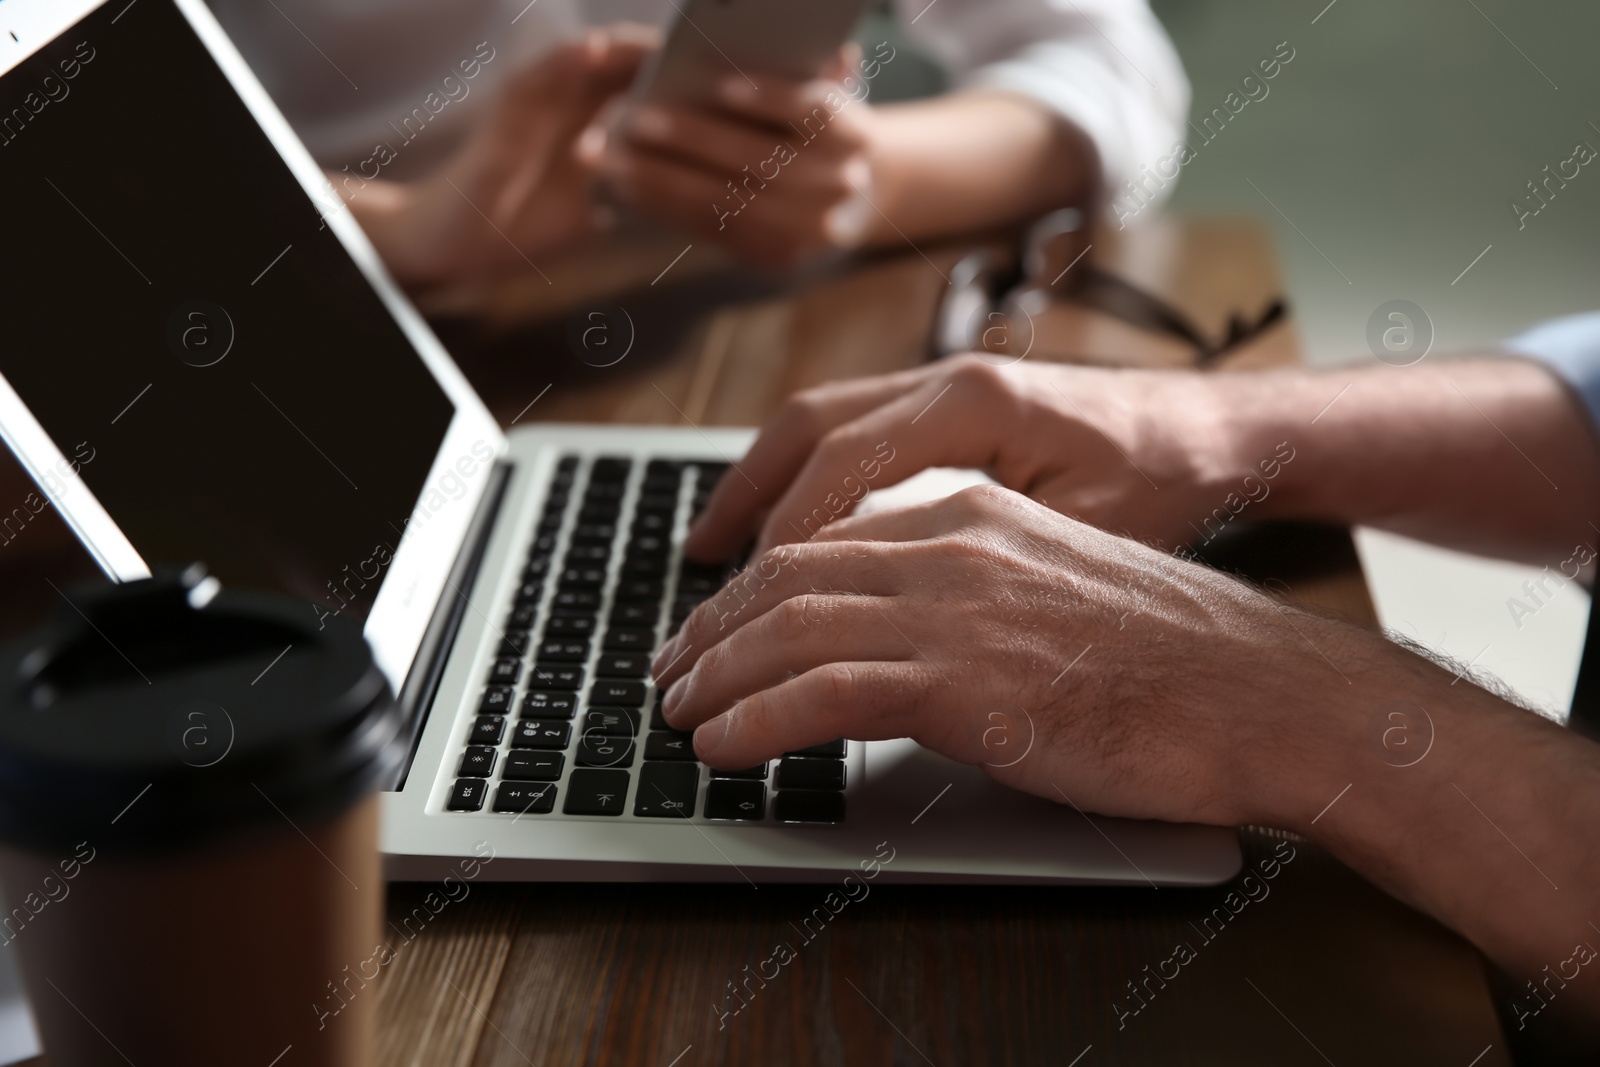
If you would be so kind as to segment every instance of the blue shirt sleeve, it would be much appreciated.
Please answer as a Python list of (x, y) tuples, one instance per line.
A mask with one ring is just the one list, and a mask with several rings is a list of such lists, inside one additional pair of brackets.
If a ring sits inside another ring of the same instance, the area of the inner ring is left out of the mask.
[(1547, 321), (1505, 341), (1503, 347), (1508, 353), (1526, 356), (1544, 364), (1573, 389), (1583, 401), (1594, 424), (1600, 428), (1600, 312), (1588, 312)]

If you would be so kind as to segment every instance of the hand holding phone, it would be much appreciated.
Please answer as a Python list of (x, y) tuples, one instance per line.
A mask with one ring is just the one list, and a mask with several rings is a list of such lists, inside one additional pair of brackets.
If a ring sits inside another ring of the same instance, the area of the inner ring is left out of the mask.
[(865, 0), (672, 0), (677, 13), (660, 50), (640, 71), (631, 95), (639, 103), (707, 104), (715, 100), (718, 86), (731, 75), (745, 79), (772, 78), (798, 83), (823, 76), (835, 61), (865, 9)]
[[(625, 111), (591, 153), (591, 161), (617, 200), (682, 230), (689, 237), (719, 244), (747, 262), (782, 269), (829, 250), (853, 248), (893, 232), (874, 206), (877, 179), (875, 160), (881, 122), (866, 102), (873, 82), (896, 54), (887, 42), (863, 48), (837, 45), (826, 59), (806, 58), (802, 75), (776, 75), (741, 69), (722, 59), (693, 80), (668, 59), (670, 40), (657, 64), (642, 71)], [(678, 25), (692, 30), (692, 11)]]

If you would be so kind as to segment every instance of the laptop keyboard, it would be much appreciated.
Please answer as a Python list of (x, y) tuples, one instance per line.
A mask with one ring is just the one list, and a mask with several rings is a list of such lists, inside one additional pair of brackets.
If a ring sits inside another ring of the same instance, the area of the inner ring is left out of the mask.
[(672, 539), (680, 521), (699, 513), (728, 464), (662, 459), (640, 463), (628, 457), (564, 455), (558, 463), (458, 765), (446, 807), (453, 812), (491, 812), (524, 816), (597, 816), (689, 819), (765, 825), (836, 823), (845, 819), (845, 740), (787, 754), (771, 764), (729, 771), (711, 769), (695, 760), (691, 734), (671, 730), (660, 713), (661, 695), (648, 674), (655, 651), (697, 605), (721, 589), (734, 566), (685, 562)]

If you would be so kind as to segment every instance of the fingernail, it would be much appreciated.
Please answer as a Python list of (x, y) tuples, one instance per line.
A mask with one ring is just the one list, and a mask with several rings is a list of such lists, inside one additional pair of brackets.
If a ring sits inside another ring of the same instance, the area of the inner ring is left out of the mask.
[(605, 128), (597, 123), (585, 128), (575, 142), (575, 150), (580, 159), (592, 164), (602, 158), (606, 150), (607, 136)]
[(730, 730), (732, 714), (731, 710), (707, 722), (695, 731), (694, 746), (697, 756), (703, 761), (708, 761), (725, 742)]
[(672, 714), (685, 699), (693, 671), (688, 675), (680, 678), (669, 687), (663, 701), (662, 709), (663, 715), (670, 723)]
[(635, 134), (651, 140), (666, 140), (671, 136), (673, 123), (671, 119), (659, 109), (647, 107), (639, 110), (633, 119), (632, 128)]
[(661, 674), (673, 661), (677, 651), (677, 647), (681, 639), (681, 634), (671, 637), (664, 643), (652, 662), (650, 674), (654, 678), (659, 678)]

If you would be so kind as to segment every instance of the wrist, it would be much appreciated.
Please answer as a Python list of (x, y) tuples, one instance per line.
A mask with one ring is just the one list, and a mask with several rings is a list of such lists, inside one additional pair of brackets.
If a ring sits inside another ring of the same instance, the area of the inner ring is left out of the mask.
[(1252, 821), (1288, 829), (1307, 837), (1386, 891), (1454, 928), (1508, 968), (1538, 971), (1541, 953), (1579, 937), (1592, 896), (1580, 873), (1594, 870), (1596, 847), (1584, 829), (1599, 816), (1600, 771), (1591, 744), (1533, 713), (1514, 706), (1435, 663), (1355, 628), (1344, 644), (1325, 631), (1305, 630), (1350, 680), (1317, 687), (1311, 700), (1301, 686), (1303, 735), (1278, 748)]

